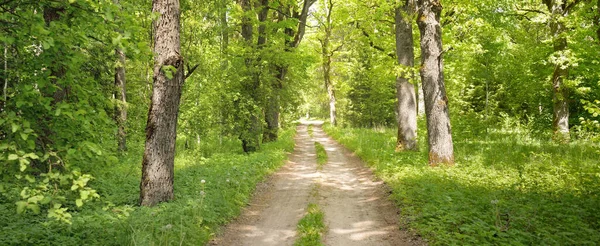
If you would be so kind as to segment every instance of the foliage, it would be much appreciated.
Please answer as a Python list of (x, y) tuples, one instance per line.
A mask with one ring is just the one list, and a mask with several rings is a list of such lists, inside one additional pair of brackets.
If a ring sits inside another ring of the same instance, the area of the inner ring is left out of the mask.
[[(428, 168), (426, 151), (418, 152), (394, 153), (395, 131), (390, 129), (376, 131), (367, 129), (324, 127), (326, 131), (366, 161), (393, 190), (392, 196), (402, 211), (401, 225), (418, 233), (434, 245), (469, 244), (504, 244), (508, 245), (563, 244), (594, 245), (600, 238), (599, 212), (600, 208), (599, 180), (600, 166), (596, 165), (600, 154), (595, 145), (587, 143), (575, 143), (565, 146), (534, 138), (529, 130), (510, 123), (504, 127), (490, 129), (488, 134), (473, 134), (455, 129), (456, 168)], [(420, 132), (421, 149), (425, 149), (424, 133)], [(421, 118), (420, 125), (425, 124)]]
[(299, 221), (297, 226), (298, 232), (298, 237), (294, 245), (299, 246), (308, 246), (325, 245), (321, 241), (321, 237), (325, 230), (325, 226), (323, 220), (324, 214), (318, 206), (317, 204), (309, 203), (307, 210), (307, 214)]
[(91, 182), (103, 200), (91, 202), (88, 208), (77, 211), (72, 218), (72, 226), (39, 217), (29, 213), (19, 215), (14, 213), (15, 204), (2, 203), (0, 207), (0, 224), (4, 229), (0, 234), (0, 244), (7, 245), (40, 244), (45, 245), (172, 245), (204, 245), (222, 225), (238, 214), (241, 208), (246, 205), (255, 187), (265, 176), (280, 167), (289, 152), (293, 150), (293, 129), (284, 130), (279, 141), (267, 144), (261, 151), (248, 155), (239, 152), (238, 145), (220, 145), (221, 152), (206, 156), (194, 150), (182, 151), (176, 156), (175, 173), (175, 201), (150, 208), (137, 206), (140, 172), (138, 165), (141, 161), (142, 144), (134, 145), (131, 154), (124, 156), (122, 162), (102, 170), (96, 170), (92, 173), (97, 179)]

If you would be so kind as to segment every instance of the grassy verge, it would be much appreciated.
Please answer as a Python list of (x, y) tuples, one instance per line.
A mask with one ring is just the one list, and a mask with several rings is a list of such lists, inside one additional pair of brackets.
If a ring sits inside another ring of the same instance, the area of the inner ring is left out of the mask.
[(328, 157), (326, 151), (321, 143), (317, 142), (314, 142), (314, 144), (316, 151), (317, 161), (317, 165), (319, 170), (323, 168), (323, 166), (327, 163)]
[(296, 246), (312, 246), (323, 245), (321, 242), (321, 237), (325, 230), (324, 219), (323, 220), (324, 214), (317, 205), (311, 202), (308, 206), (307, 213), (299, 222), (297, 226), (298, 234), (298, 238), (294, 244)]
[(491, 130), (488, 134), (477, 135), (457, 130), (453, 133), (457, 166), (452, 168), (431, 168), (427, 166), (426, 132), (419, 132), (420, 152), (394, 153), (395, 130), (343, 129), (325, 126), (326, 132), (352, 150), (370, 165), (375, 171), (393, 190), (393, 197), (402, 211), (402, 225), (414, 230), (434, 245), (481, 245), (485, 244), (502, 245), (595, 245), (600, 239), (600, 153), (597, 146), (587, 143), (574, 143), (567, 145), (557, 145), (548, 141), (535, 140), (525, 131), (513, 128)]
[(181, 151), (177, 154), (175, 162), (175, 200), (149, 208), (137, 206), (141, 169), (140, 165), (142, 149), (141, 145), (131, 151), (130, 155), (122, 157), (120, 164), (113, 166), (99, 166), (93, 174), (96, 179), (89, 184), (101, 194), (102, 199), (84, 206), (78, 211), (73, 211), (73, 225), (68, 225), (57, 223), (42, 216), (30, 214), (15, 215), (14, 203), (0, 203), (0, 245), (204, 245), (214, 234), (219, 227), (238, 214), (241, 208), (246, 204), (256, 185), (268, 174), (279, 168), (287, 157), (286, 152), (293, 151), (293, 130), (287, 130), (281, 133), (279, 141), (264, 145), (261, 151), (248, 155), (238, 152), (239, 145), (228, 151), (222, 151), (206, 158), (196, 151)]

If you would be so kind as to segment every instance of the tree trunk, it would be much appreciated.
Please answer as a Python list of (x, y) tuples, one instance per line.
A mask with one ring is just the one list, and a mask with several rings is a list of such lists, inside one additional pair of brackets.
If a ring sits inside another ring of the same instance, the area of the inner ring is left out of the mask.
[(3, 99), (2, 104), (0, 107), (0, 111), (1, 113), (4, 109), (5, 104), (6, 106), (7, 99), (8, 79), (9, 75), (8, 74), (8, 44), (6, 43), (4, 43), (4, 54), (3, 58), (4, 62), (4, 68), (3, 73), (4, 77), (3, 94)]
[[(259, 72), (256, 66), (256, 59), (252, 58), (250, 53), (245, 60), (245, 64), (249, 75), (242, 81), (242, 98), (235, 103), (238, 110), (236, 122), (240, 128), (240, 133), (239, 137), (242, 142), (242, 147), (245, 153), (256, 151), (260, 149), (260, 143), (262, 131), (262, 125), (259, 118), (260, 110), (257, 109), (257, 105), (260, 105), (259, 91), (260, 85), (259, 76)], [(254, 20), (250, 17), (249, 13), (253, 12), (250, 0), (239, 0), (238, 3), (245, 13), (242, 19), (241, 34), (246, 46), (253, 47), (253, 24)]]
[(140, 187), (140, 205), (145, 206), (151, 206), (161, 202), (171, 200), (173, 196), (173, 179), (176, 132), (178, 113), (182, 87), (184, 79), (183, 58), (180, 54), (180, 18), (179, 0), (153, 0), (153, 13), (159, 13), (160, 17), (153, 23), (155, 63), (154, 67), (153, 88), (146, 129), (146, 141), (142, 167), (142, 177)]
[(423, 90), (425, 102), (425, 109), (427, 120), (429, 155), (429, 164), (434, 167), (441, 164), (454, 165), (454, 158), (450, 119), (448, 105), (448, 100), (444, 83), (442, 52), (442, 33), (440, 23), (440, 15), (442, 8), (439, 0), (418, 0), (419, 7), (418, 24), (420, 30), (421, 38), (420, 42), (422, 62), (421, 69), (421, 77), (423, 85)]
[(115, 51), (118, 61), (117, 65), (115, 69), (115, 81), (114, 79), (115, 87), (115, 98), (117, 101), (115, 109), (115, 114), (114, 116), (117, 124), (118, 130), (117, 136), (118, 144), (118, 149), (122, 152), (127, 150), (126, 139), (126, 131), (125, 127), (127, 119), (126, 94), (125, 63), (126, 59), (125, 55), (121, 49), (117, 48)]
[[(67, 98), (69, 91), (68, 85), (61, 85), (60, 81), (66, 74), (66, 69), (61, 63), (54, 59), (52, 66), (50, 68), (50, 74), (52, 78), (51, 80), (52, 84), (58, 87), (53, 94), (53, 98), (52, 105), (56, 105), (57, 103), (61, 102)], [(49, 7), (45, 7), (43, 13), (45, 23), (48, 27), (54, 21), (59, 20), (61, 16), (65, 11), (65, 9), (61, 7), (59, 8)], [(61, 54), (57, 54), (58, 58), (62, 56)], [(61, 50), (57, 52), (62, 53)]]
[[(267, 126), (263, 133), (263, 142), (270, 142), (278, 140), (279, 116), (279, 106), (280, 108), (278, 89), (280, 87), (276, 85), (270, 87), (275, 88), (267, 95), (265, 109), (265, 121)], [(258, 14), (259, 25), (258, 32), (258, 40), (257, 42), (259, 50), (263, 49), (266, 43), (267, 39), (266, 23), (269, 12), (269, 7), (268, 9), (269, 1), (267, 0), (260, 0), (260, 6), (261, 8)], [(277, 84), (280, 82), (276, 81), (272, 82)], [(260, 75), (260, 71), (258, 71), (257, 75)]]
[(600, 44), (600, 0), (598, 0), (597, 3), (597, 11), (596, 20), (597, 30), (596, 32), (599, 44)]
[(415, 86), (409, 81), (411, 77), (412, 71), (414, 64), (414, 53), (412, 29), (412, 18), (414, 6), (412, 0), (406, 0), (404, 6), (395, 8), (395, 22), (396, 50), (397, 58), (399, 66), (403, 69), (402, 74), (398, 75), (396, 81), (398, 115), (397, 120), (398, 127), (396, 151), (409, 150), (417, 150), (417, 102), (415, 92)]
[(331, 49), (332, 23), (331, 17), (333, 9), (333, 1), (329, 0), (326, 6), (326, 10), (325, 31), (325, 35), (321, 41), (322, 49), (322, 64), (323, 76), (326, 89), (328, 94), (329, 100), (330, 122), (334, 127), (337, 123), (336, 103), (335, 89), (333, 84), (331, 80), (331, 69), (332, 57), (334, 52)]
[[(564, 84), (564, 80), (569, 76), (569, 69), (568, 64), (561, 64), (555, 64), (554, 72), (552, 76), (553, 98), (553, 120), (554, 140), (560, 143), (564, 143), (568, 142), (570, 138), (569, 127), (569, 114), (568, 91)], [(560, 1), (545, 1), (545, 2), (551, 14), (550, 26), (553, 38), (553, 47), (555, 53), (562, 53), (568, 49), (567, 39), (564, 35), (565, 29), (564, 23), (560, 20), (568, 14), (567, 4)]]
[(329, 101), (330, 121), (331, 125), (335, 126), (337, 123), (336, 102), (335, 89), (330, 77), (331, 63), (331, 57), (327, 56), (325, 61), (323, 62), (323, 66), (324, 80), (326, 87), (329, 99)]
[[(569, 141), (570, 137), (569, 128), (569, 114), (568, 91), (564, 85), (564, 81), (568, 76), (569, 72), (568, 68), (563, 67), (562, 64), (556, 64), (554, 70), (552, 77), (553, 95), (553, 121), (554, 137), (555, 141), (564, 143)], [(564, 51), (567, 46), (567, 42), (566, 38), (562, 37), (554, 41), (554, 51), (557, 52)]]
[(278, 88), (277, 91), (272, 91), (267, 98), (267, 104), (265, 108), (265, 116), (266, 128), (263, 134), (263, 142), (270, 142), (278, 140), (278, 135), (280, 112), (279, 114), (280, 103), (279, 88), (275, 86), (274, 88)]

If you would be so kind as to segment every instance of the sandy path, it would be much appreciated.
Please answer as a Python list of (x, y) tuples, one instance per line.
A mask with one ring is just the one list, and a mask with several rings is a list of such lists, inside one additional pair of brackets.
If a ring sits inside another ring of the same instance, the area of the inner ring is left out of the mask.
[(293, 245), (295, 238), (297, 222), (301, 219), (308, 204), (311, 189), (317, 175), (314, 144), (308, 134), (306, 125), (300, 125), (297, 130), (297, 134), (295, 138), (296, 144), (294, 152), (289, 155), (288, 161), (279, 171), (272, 175), (271, 179), (257, 188), (257, 192), (250, 204), (243, 212), (241, 216), (227, 226), (223, 234), (211, 242), (214, 245)]
[(363, 162), (351, 152), (326, 135), (320, 127), (314, 127), (314, 138), (324, 146), (328, 156), (328, 162), (322, 170), (322, 181), (320, 185), (320, 205), (325, 215), (325, 223), (329, 231), (324, 235), (324, 244), (345, 246), (362, 245), (422, 245), (422, 243), (406, 232), (399, 230), (397, 209), (392, 202), (387, 199), (386, 188), (382, 181), (377, 181), (370, 170), (366, 168)]
[[(220, 236), (211, 242), (212, 245), (294, 245), (297, 223), (304, 214), (309, 201), (318, 203), (325, 215), (325, 223), (328, 229), (323, 238), (324, 245), (341, 245), (345, 246), (362, 245), (425, 245), (421, 241), (403, 231), (398, 230), (398, 210), (387, 198), (385, 185), (380, 181), (376, 181), (369, 169), (349, 151), (327, 136), (322, 130), (319, 123), (310, 122), (316, 124), (313, 128), (314, 133), (312, 139), (308, 134), (306, 125), (300, 125), (297, 131), (295, 151), (290, 154), (288, 162), (268, 181), (260, 185), (254, 198), (239, 218), (228, 225)], [(314, 140), (323, 143), (328, 155), (328, 162), (321, 171), (317, 171), (314, 144)], [(314, 197), (315, 186), (319, 197)]]

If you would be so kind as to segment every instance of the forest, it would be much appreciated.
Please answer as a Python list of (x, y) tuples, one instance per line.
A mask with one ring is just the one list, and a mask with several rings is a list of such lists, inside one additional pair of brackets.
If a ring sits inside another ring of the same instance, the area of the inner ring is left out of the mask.
[[(0, 245), (203, 245), (211, 242), (248, 204), (257, 186), (284, 165), (294, 148), (300, 118), (324, 120), (323, 131), (356, 154), (390, 189), (389, 197), (400, 212), (398, 227), (431, 245), (597, 245), (600, 239), (600, 0), (147, 0), (0, 0)], [(318, 153), (331, 153), (315, 142)], [(317, 241), (295, 245), (324, 245)]]

